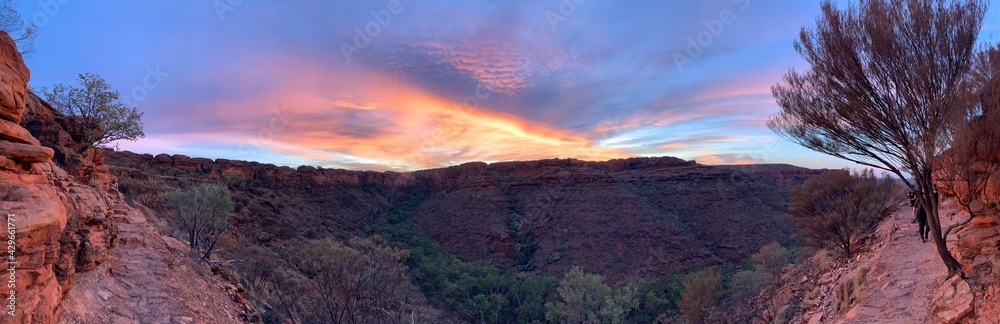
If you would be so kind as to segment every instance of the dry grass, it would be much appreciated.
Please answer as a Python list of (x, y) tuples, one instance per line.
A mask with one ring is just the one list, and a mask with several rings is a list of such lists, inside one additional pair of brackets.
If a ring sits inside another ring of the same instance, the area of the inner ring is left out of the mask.
[(857, 299), (857, 293), (862, 290), (864, 282), (869, 271), (869, 268), (862, 267), (854, 272), (852, 275), (845, 278), (838, 284), (837, 293), (837, 298), (835, 304), (835, 310), (838, 312), (843, 312), (850, 308)]

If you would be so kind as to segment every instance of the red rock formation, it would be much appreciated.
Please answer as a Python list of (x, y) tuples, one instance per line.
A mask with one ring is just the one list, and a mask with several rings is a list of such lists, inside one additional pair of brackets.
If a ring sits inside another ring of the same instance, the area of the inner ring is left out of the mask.
[(15, 278), (15, 309), (11, 310), (17, 323), (51, 323), (57, 319), (56, 309), (63, 292), (53, 268), (59, 260), (61, 246), (58, 240), (66, 226), (67, 211), (47, 176), (54, 150), (39, 145), (38, 141), (19, 125), (25, 111), (25, 101), (30, 75), (9, 35), (0, 31), (0, 117), (3, 121), (0, 132), (0, 176), (0, 212), (6, 216), (6, 231), (13, 231), (13, 244), (15, 260), (7, 260), (17, 262), (12, 274)]
[[(612, 280), (660, 276), (672, 271), (682, 271), (694, 265), (741, 261), (767, 242), (786, 241), (793, 228), (784, 220), (788, 187), (816, 175), (821, 171), (777, 165), (748, 169), (711, 167), (671, 157), (618, 159), (604, 162), (590, 162), (568, 159), (493, 163), (472, 162), (452, 167), (404, 173), (338, 170), (303, 166), (295, 169), (267, 164), (219, 159), (214, 161), (178, 156), (107, 152), (108, 161), (118, 174), (148, 186), (147, 192), (160, 192), (198, 181), (229, 183), (239, 206), (248, 206), (247, 215), (238, 217), (237, 231), (251, 239), (263, 241), (293, 237), (301, 231), (318, 231), (308, 235), (364, 235), (363, 228), (391, 207), (392, 202), (409, 198), (398, 189), (415, 186), (430, 189), (431, 195), (418, 205), (409, 222), (465, 260), (484, 260), (495, 265), (560, 274), (576, 264), (605, 275)], [(310, 227), (285, 233), (289, 223)], [(235, 179), (255, 183), (245, 187), (233, 184)], [(148, 202), (155, 206), (157, 198), (150, 195)]]
[[(72, 289), (75, 274), (93, 269), (105, 261), (116, 240), (117, 230), (110, 217), (113, 213), (111, 206), (125, 206), (123, 198), (112, 185), (117, 180), (108, 173), (101, 150), (87, 150), (81, 154), (70, 132), (74, 119), (62, 115), (27, 90), (29, 74), (11, 38), (5, 33), (0, 32), (0, 147), (0, 211), (4, 215), (13, 215), (7, 226), (13, 225), (16, 260), (15, 274), (16, 308), (14, 317), (4, 316), (5, 323), (12, 318), (14, 323), (53, 323), (58, 321), (62, 312), (59, 307), (61, 298)], [(59, 165), (66, 167), (70, 172), (63, 171)]]

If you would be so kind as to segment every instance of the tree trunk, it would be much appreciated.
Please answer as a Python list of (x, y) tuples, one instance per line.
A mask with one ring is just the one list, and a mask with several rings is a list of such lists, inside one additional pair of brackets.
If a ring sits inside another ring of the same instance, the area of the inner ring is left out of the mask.
[(934, 190), (933, 178), (931, 176), (931, 172), (928, 171), (919, 183), (924, 209), (927, 213), (927, 220), (931, 236), (939, 255), (947, 268), (947, 278), (950, 278), (959, 273), (961, 269), (961, 264), (951, 254), (947, 247), (947, 240), (942, 235), (942, 230), (940, 220), (939, 205), (938, 196)]

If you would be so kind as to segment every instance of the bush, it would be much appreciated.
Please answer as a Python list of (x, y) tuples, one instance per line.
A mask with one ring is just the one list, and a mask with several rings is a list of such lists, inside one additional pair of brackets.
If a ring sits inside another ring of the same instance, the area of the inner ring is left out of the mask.
[(867, 169), (857, 173), (851, 174), (846, 171), (828, 171), (791, 190), (791, 206), (787, 218), (802, 231), (800, 235), (805, 238), (805, 244), (819, 248), (835, 248), (843, 252), (848, 258), (852, 257), (857, 241), (873, 233), (880, 221), (892, 214), (898, 209), (901, 199), (898, 186), (886, 176), (880, 178), (875, 176), (872, 170)]
[(756, 263), (756, 268), (772, 277), (780, 275), (782, 269), (788, 261), (791, 255), (790, 251), (779, 244), (775, 242), (761, 247), (758, 253), (751, 255), (751, 257)]
[(604, 283), (602, 276), (595, 274), (587, 274), (578, 267), (574, 267), (565, 274), (556, 291), (556, 300), (545, 304), (546, 312), (546, 320), (551, 322), (568, 323), (624, 323), (627, 316), (637, 308), (640, 301), (639, 284), (630, 284), (616, 291)]
[(682, 312), (687, 316), (689, 320), (698, 323), (702, 323), (706, 313), (711, 307), (716, 306), (723, 293), (721, 285), (721, 272), (714, 268), (709, 268), (692, 273), (685, 277), (683, 281), (683, 289), (680, 295), (680, 299), (677, 303)]

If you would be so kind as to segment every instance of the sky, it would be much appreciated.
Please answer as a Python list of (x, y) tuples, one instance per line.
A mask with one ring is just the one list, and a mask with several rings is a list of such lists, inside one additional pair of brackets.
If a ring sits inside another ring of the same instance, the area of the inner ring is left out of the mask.
[[(293, 166), (304, 165), (351, 169), (404, 171), (448, 166), (468, 162), (572, 158), (595, 161), (637, 156), (674, 156), (707, 164), (785, 163), (814, 168), (854, 168), (858, 165), (804, 149), (773, 134), (764, 123), (779, 110), (769, 90), (791, 68), (808, 68), (791, 46), (801, 27), (815, 25), (820, 1), (716, 0), (712, 1), (488, 0), (259, 1), (252, 0), (165, 1), (16, 0), (19, 12), (38, 26), (37, 52), (26, 61), (32, 73), (30, 85), (37, 90), (60, 83), (75, 86), (78, 73), (89, 72), (102, 76), (121, 93), (122, 100), (144, 112), (145, 139), (118, 143), (121, 150), (255, 161)], [(981, 38), (995, 42), (1000, 33), (1000, 10), (990, 7)]]

